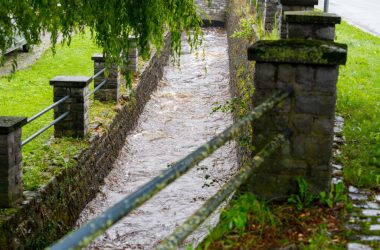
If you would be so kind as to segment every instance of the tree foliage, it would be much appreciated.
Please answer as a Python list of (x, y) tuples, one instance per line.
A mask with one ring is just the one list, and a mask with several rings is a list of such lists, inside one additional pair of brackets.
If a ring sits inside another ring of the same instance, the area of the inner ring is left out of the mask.
[[(130, 44), (127, 37), (135, 36), (141, 51), (146, 54), (153, 44), (158, 50), (162, 47), (166, 31), (170, 31), (172, 36), (171, 44), (174, 52), (180, 53), (181, 33), (186, 31), (191, 47), (199, 42), (201, 18), (197, 15), (197, 10), (193, 0), (74, 0), (0, 0), (0, 50), (4, 51), (13, 44), (13, 36), (18, 33), (23, 34), (30, 45), (39, 44), (41, 35), (45, 32), (51, 33), (51, 39), (54, 49), (58, 36), (62, 34), (64, 41), (69, 44), (72, 35), (76, 32), (82, 32), (88, 27), (93, 35), (96, 44), (103, 48), (103, 53), (114, 61), (118, 61), (121, 53), (128, 50)], [(5, 58), (0, 55), (2, 63)]]

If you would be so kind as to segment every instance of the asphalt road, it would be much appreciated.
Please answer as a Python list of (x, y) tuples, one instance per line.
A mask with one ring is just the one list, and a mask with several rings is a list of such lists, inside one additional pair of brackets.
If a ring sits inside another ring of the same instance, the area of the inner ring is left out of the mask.
[[(377, 36), (380, 36), (380, 0), (330, 0), (329, 12), (337, 14), (341, 16), (348, 22), (364, 30)], [(319, 7), (323, 10), (324, 1), (326, 0), (319, 0)]]

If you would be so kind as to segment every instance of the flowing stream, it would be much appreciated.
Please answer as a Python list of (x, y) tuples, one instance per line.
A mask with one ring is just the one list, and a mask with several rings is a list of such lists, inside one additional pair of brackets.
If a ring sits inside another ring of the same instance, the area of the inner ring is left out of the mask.
[[(166, 66), (164, 76), (151, 100), (147, 104), (136, 128), (126, 139), (126, 143), (115, 163), (114, 169), (109, 174), (95, 199), (90, 202), (82, 212), (76, 226), (79, 226), (103, 212), (108, 208), (159, 174), (171, 164), (179, 160), (232, 124), (232, 115), (219, 112), (212, 112), (216, 102), (223, 103), (230, 98), (229, 93), (229, 76), (226, 31), (220, 28), (205, 29), (204, 43), (198, 51), (190, 53), (190, 49), (184, 39), (182, 51), (180, 68), (172, 65)], [(186, 174), (111, 228), (90, 245), (88, 249), (152, 249), (178, 226), (180, 225), (223, 185), (237, 170), (237, 163), (234, 143), (227, 144)], [(217, 222), (217, 213), (189, 238), (188, 242), (199, 242), (207, 233), (210, 227)]]

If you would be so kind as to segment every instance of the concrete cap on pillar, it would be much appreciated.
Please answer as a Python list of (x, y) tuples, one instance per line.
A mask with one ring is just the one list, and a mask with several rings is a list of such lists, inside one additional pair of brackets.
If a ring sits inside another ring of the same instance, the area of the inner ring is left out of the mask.
[(3, 134), (8, 134), (12, 132), (26, 124), (27, 120), (27, 118), (25, 117), (18, 117), (4, 116), (0, 116), (0, 134), (5, 135)]
[(85, 87), (92, 81), (92, 77), (84, 76), (58, 76), (50, 80), (50, 85), (52, 85), (58, 87), (62, 87), (81, 88)]
[(341, 17), (336, 15), (336, 14), (331, 13), (327, 13), (310, 11), (288, 11), (284, 12), (285, 17), (285, 21), (288, 23), (311, 24), (316, 24), (329, 25), (340, 24), (341, 22)]
[(311, 6), (318, 5), (318, 0), (280, 0), (281, 2), (281, 4), (291, 6)]
[(103, 54), (101, 53), (97, 53), (95, 54), (90, 58), (94, 61), (97, 62), (105, 62), (105, 58)]
[(316, 64), (323, 65), (345, 65), (347, 58), (347, 45), (328, 41), (296, 39), (286, 39), (282, 40), (261, 40), (248, 48), (248, 60), (252, 60), (260, 62), (289, 63)]

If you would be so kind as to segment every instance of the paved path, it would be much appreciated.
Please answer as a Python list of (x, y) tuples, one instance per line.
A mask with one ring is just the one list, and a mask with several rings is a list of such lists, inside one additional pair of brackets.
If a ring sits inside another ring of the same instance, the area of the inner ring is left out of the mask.
[[(169, 66), (165, 69), (164, 77), (157, 91), (147, 104), (136, 129), (128, 137), (125, 145), (113, 169), (105, 181), (104, 185), (95, 199), (89, 203), (82, 213), (77, 224), (80, 225), (95, 216), (101, 213), (118, 201), (158, 175), (172, 163), (181, 159), (231, 124), (232, 120), (231, 114), (226, 114), (218, 112), (211, 115), (214, 101), (224, 103), (229, 97), (229, 79), (228, 66), (227, 39), (225, 31), (221, 29), (211, 29), (205, 31), (205, 40), (199, 52), (190, 54), (189, 46), (185, 44), (182, 51), (180, 68)], [(92, 244), (88, 249), (154, 249), (158, 242), (169, 234), (218, 190), (222, 184), (226, 182), (237, 169), (236, 153), (233, 144), (227, 144), (201, 163), (195, 168), (172, 184), (120, 222), (110, 229)], [(190, 237), (190, 242), (195, 242), (206, 235), (208, 231), (207, 226)], [(215, 225), (217, 216), (210, 221)]]
[[(6, 55), (5, 65), (1, 67), (0, 68), (0, 77), (5, 76), (10, 74), (12, 70), (12, 66), (13, 60), (15, 57), (17, 60), (17, 70), (25, 69), (35, 63), (42, 55), (45, 51), (51, 47), (50, 36), (50, 34), (46, 34), (41, 37), (41, 42), (40, 44), (33, 47), (33, 48), (29, 53), (25, 53), (18, 50), (16, 50)], [(61, 35), (58, 39), (57, 43), (59, 43), (62, 39)]]
[[(337, 14), (341, 16), (347, 21), (352, 24), (366, 31), (375, 35), (380, 36), (380, 0), (330, 0), (330, 5), (329, 12)], [(323, 10), (324, 0), (319, 0), (319, 7)]]

